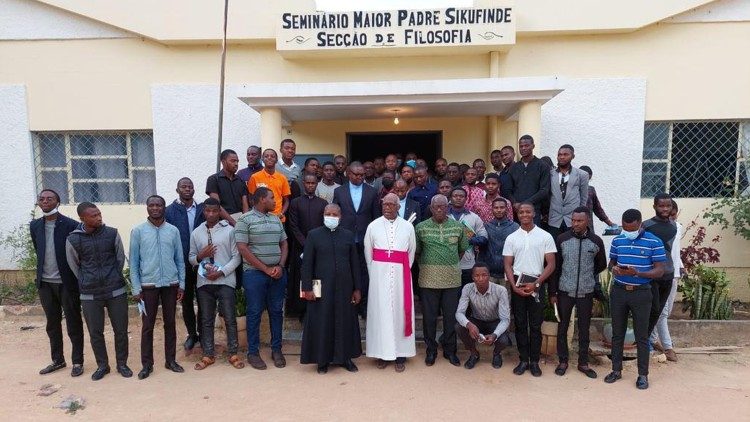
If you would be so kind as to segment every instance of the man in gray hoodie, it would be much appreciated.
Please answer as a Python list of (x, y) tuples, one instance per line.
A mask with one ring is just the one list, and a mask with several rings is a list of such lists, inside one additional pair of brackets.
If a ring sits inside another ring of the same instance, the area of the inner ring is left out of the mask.
[(123, 271), (125, 256), (121, 238), (115, 228), (108, 227), (103, 224), (100, 210), (91, 202), (81, 202), (76, 209), (82, 222), (77, 229), (69, 234), (66, 244), (66, 257), (70, 268), (78, 280), (82, 308), (98, 368), (92, 375), (92, 380), (99, 380), (110, 372), (104, 334), (104, 310), (106, 307), (114, 333), (117, 370), (125, 378), (132, 377), (132, 370), (127, 366), (128, 350), (128, 316), (127, 289)]

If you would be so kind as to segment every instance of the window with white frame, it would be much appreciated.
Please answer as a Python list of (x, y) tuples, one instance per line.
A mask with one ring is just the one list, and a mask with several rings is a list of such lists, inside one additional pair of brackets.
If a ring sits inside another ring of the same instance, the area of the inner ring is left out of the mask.
[(86, 201), (90, 202), (116, 204), (132, 204), (145, 203), (146, 198), (155, 193), (155, 178), (153, 133), (149, 131), (132, 131), (128, 132), (33, 132), (37, 188), (38, 191), (45, 188), (53, 189), (59, 193), (63, 204), (74, 204)]
[(678, 122), (646, 122), (644, 130), (644, 140), (641, 196), (646, 199), (662, 192), (670, 193), (674, 198), (707, 198), (750, 193), (748, 182), (750, 174), (750, 121), (683, 121)]

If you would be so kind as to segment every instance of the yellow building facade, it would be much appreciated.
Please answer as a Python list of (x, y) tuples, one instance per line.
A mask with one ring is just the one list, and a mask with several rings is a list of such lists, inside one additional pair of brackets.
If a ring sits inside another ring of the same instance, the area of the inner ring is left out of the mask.
[[(746, 188), (750, 134), (750, 7), (744, 0), (597, 1), (476, 1), (472, 8), (434, 9), (412, 16), (409, 11), (389, 10), (391, 20), (355, 25), (352, 11), (346, 28), (320, 28), (300, 17), (318, 15), (314, 1), (282, 1), (269, 3), (231, 2), (228, 21), (223, 146), (242, 152), (250, 145), (276, 148), (283, 137), (296, 140), (298, 155), (351, 155), (362, 150), (357, 134), (437, 133), (436, 144), (409, 146), (419, 154), (436, 154), (460, 163), (489, 158), (490, 150), (515, 143), (520, 135), (530, 133), (537, 139), (536, 156), (554, 156), (559, 146), (568, 142), (576, 147), (575, 164), (594, 168), (593, 182), (609, 215), (615, 222), (626, 208), (639, 207), (649, 216), (652, 191), (673, 191), (681, 208), (680, 221), (687, 226), (709, 203), (718, 177), (730, 176)], [(171, 201), (178, 178), (191, 176), (201, 200), (206, 178), (216, 170), (222, 9), (217, 2), (33, 0), (0, 0), (3, 12), (0, 28), (0, 132), (7, 134), (0, 155), (8, 167), (0, 178), (3, 195), (1, 231), (27, 221), (37, 190), (50, 184), (65, 192), (63, 211), (70, 216), (80, 200), (98, 200), (107, 223), (119, 228), (127, 242), (130, 228), (145, 218), (144, 196), (156, 192)], [(748, 301), (748, 242), (725, 231), (719, 244), (721, 263), (734, 279), (734, 295)], [(344, 12), (329, 12), (332, 26), (339, 25)], [(351, 36), (367, 35), (366, 45), (351, 45)], [(14, 266), (6, 252), (0, 261), (5, 270)], [(475, 11), (500, 11), (490, 19)], [(701, 170), (689, 170), (687, 162), (699, 162)], [(734, 141), (734, 167), (727, 161)], [(724, 152), (700, 155), (703, 150)], [(397, 109), (399, 125), (392, 123)]]

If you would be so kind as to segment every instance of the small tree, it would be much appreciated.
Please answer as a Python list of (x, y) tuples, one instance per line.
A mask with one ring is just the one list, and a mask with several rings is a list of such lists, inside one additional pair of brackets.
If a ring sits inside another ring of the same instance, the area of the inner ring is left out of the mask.
[(733, 233), (747, 240), (750, 240), (750, 196), (747, 191), (750, 189), (743, 190), (740, 185), (735, 185), (728, 188), (726, 193), (723, 197), (716, 198), (703, 215), (703, 218), (707, 219), (710, 225), (717, 225), (726, 230), (731, 226)]

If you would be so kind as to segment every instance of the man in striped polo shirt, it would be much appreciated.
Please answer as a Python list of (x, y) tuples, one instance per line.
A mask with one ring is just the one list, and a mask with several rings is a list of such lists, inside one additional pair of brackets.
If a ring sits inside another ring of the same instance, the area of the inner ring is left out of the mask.
[(651, 285), (652, 280), (659, 279), (663, 274), (667, 257), (662, 241), (651, 233), (644, 231), (642, 227), (642, 217), (640, 211), (631, 208), (622, 214), (622, 233), (613, 239), (611, 246), (609, 267), (612, 271), (614, 276), (610, 297), (610, 302), (612, 325), (612, 372), (605, 377), (605, 383), (613, 383), (621, 378), (624, 338), (627, 326), (628, 312), (632, 313), (634, 332), (637, 344), (638, 377), (636, 383), (638, 389), (648, 389), (648, 367), (649, 363), (648, 328), (652, 298)]
[(281, 350), (282, 342), (283, 309), (287, 280), (287, 275), (284, 269), (287, 259), (288, 251), (287, 236), (279, 217), (272, 213), (275, 207), (274, 192), (265, 187), (259, 187), (254, 193), (253, 198), (254, 206), (252, 210), (238, 218), (235, 228), (235, 237), (238, 250), (243, 258), (243, 285), (246, 302), (246, 314), (248, 345), (248, 361), (253, 368), (262, 370), (266, 368), (266, 364), (259, 355), (259, 330), (262, 311), (267, 305), (271, 328), (271, 340), (272, 358), (276, 367), (281, 368), (285, 366), (286, 362)]

